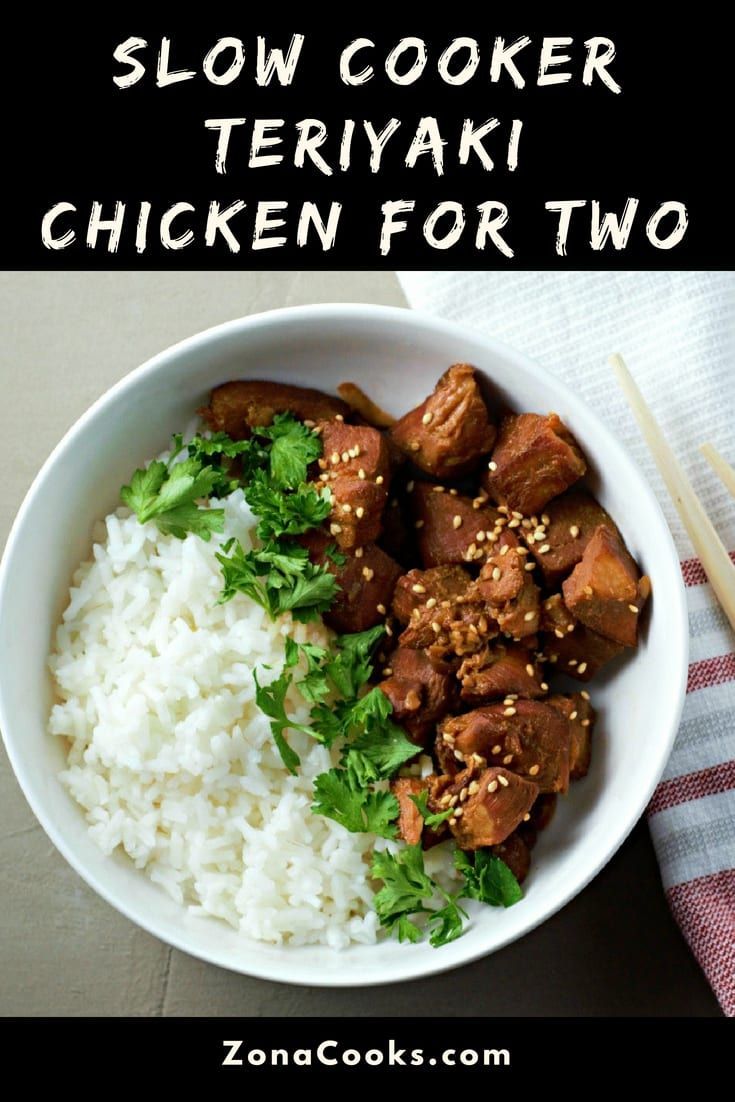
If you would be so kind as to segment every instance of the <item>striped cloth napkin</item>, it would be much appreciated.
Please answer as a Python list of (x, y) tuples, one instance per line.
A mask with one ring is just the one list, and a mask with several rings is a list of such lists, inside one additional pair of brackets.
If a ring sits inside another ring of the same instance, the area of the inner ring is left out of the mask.
[(689, 608), (691, 647), (687, 695), (682, 722), (670, 761), (648, 808), (649, 823), (670, 908), (728, 1016), (735, 1016), (735, 641), (651, 457), (607, 363), (608, 354), (621, 352), (728, 549), (735, 548), (735, 503), (696, 449), (708, 439), (733, 463), (735, 452), (735, 272), (398, 272), (411, 305), (484, 330), (537, 359), (579, 393), (624, 442), (657, 493), (679, 549)]

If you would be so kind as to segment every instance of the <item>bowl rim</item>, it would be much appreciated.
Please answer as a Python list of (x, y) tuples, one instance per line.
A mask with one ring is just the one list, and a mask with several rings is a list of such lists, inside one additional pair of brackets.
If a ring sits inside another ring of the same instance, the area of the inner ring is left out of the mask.
[[(371, 318), (486, 345), (493, 355), (522, 364), (529, 376), (537, 378), (573, 404), (582, 407), (604, 449), (612, 454), (614, 464), (625, 466), (646, 497), (650, 513), (654, 516), (678, 583), (669, 597), (676, 653), (681, 657), (668, 685), (669, 727), (666, 739), (661, 739), (654, 767), (634, 810), (618, 826), (583, 876), (558, 893), (521, 929), (503, 934), (490, 945), (448, 955), (438, 952), (419, 958), (408, 954), (405, 967), (394, 961), (388, 977), (378, 968), (374, 974), (352, 979), (348, 969), (326, 977), (314, 966), (308, 975), (286, 976), (268, 960), (248, 962), (247, 967), (227, 958), (226, 954), (192, 946), (186, 936), (163, 930), (157, 918), (139, 914), (120, 894), (100, 883), (61, 834), (46, 811), (14, 749), (14, 741), (8, 732), (2, 673), (0, 669), (0, 729), (11, 766), (25, 799), (51, 842), (80, 877), (119, 913), (163, 942), (201, 960), (255, 978), (296, 985), (359, 988), (418, 979), (472, 963), (499, 950), (535, 929), (574, 899), (609, 862), (641, 818), (669, 758), (679, 726), (686, 693), (689, 647), (688, 612), (679, 556), (658, 499), (627, 450), (582, 398), (532, 357), (474, 327), (409, 308), (357, 302), (330, 303), (326, 302), (260, 311), (208, 327), (161, 350), (127, 373), (95, 400), (62, 436), (38, 471), (24, 497), (10, 529), (0, 563), (0, 616), (4, 607), (9, 581), (9, 573), (24, 522), (42, 485), (48, 480), (58, 456), (68, 449), (100, 411), (113, 404), (118, 397), (182, 353), (189, 353), (222, 337), (252, 329), (319, 320), (329, 323), (337, 319), (360, 322)], [(461, 951), (462, 940), (453, 944)]]

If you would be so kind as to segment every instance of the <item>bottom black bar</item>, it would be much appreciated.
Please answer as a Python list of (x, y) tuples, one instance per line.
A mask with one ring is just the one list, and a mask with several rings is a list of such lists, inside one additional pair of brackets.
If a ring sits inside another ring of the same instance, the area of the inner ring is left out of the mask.
[(70, 1054), (85, 1077), (96, 1071), (111, 1075), (116, 1089), (124, 1085), (187, 1084), (203, 1080), (240, 1087), (253, 1075), (261, 1084), (267, 1074), (335, 1077), (349, 1071), (364, 1075), (394, 1072), (409, 1076), (418, 1074), (469, 1073), (485, 1076), (489, 1087), (508, 1088), (586, 1085), (586, 1090), (624, 1085), (627, 1089), (652, 1079), (658, 1092), (668, 1085), (679, 1088), (693, 1076), (714, 1084), (718, 1071), (726, 1072), (727, 1023), (726, 1019), (520, 1018), (513, 1019), (423, 1018), (408, 1019), (306, 1018), (167, 1018), (163, 1019), (123, 1018), (6, 1019), (2, 1025), (5, 1075), (12, 1080), (14, 1071), (33, 1074), (41, 1058), (44, 1069), (69, 1067)]

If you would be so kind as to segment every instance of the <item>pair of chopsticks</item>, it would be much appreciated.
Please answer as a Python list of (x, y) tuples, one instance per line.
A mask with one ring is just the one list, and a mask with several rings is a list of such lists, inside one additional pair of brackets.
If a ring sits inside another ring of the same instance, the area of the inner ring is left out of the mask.
[[(672, 451), (621, 356), (617, 354), (609, 358), (619, 383), (645, 438), (714, 591), (731, 625), (735, 631), (735, 567), (690, 482)], [(702, 453), (731, 493), (735, 496), (735, 471), (710, 443), (701, 445)]]

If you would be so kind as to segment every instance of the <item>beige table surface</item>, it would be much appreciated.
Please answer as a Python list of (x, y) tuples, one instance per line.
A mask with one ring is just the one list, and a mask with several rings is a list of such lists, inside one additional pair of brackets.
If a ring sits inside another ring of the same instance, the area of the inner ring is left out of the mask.
[[(393, 987), (334, 991), (284, 986), (233, 974), (173, 950), (131, 924), (93, 893), (61, 858), (34, 819), (2, 754), (0, 765), (0, 1015), (359, 1015), (718, 1014), (717, 1005), (667, 912), (646, 828), (641, 825), (603, 873), (575, 901), (529, 936), (492, 957), (446, 976)], [(66, 273), (2, 273), (2, 351), (0, 355), (0, 436), (4, 461), (0, 489), (0, 541), (3, 545), (13, 517), (38, 467), (66, 429), (106, 388), (153, 353), (208, 325), (270, 307), (319, 301), (369, 301), (400, 305), (405, 302), (393, 274), (372, 272)]]

